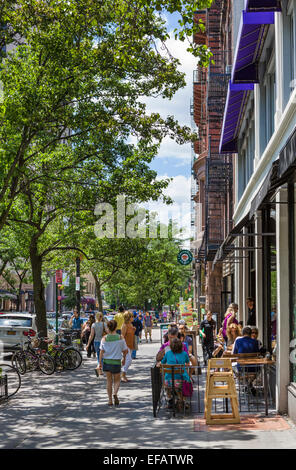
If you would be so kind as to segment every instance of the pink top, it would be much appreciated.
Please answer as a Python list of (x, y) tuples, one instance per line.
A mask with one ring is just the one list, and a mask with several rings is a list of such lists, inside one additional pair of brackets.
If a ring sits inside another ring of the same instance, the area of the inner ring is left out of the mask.
[[(227, 323), (228, 319), (231, 317), (233, 317), (233, 313), (229, 313), (225, 318), (223, 322), (223, 335), (224, 339), (226, 337)], [(232, 323), (238, 324), (238, 322), (236, 318), (233, 318)]]

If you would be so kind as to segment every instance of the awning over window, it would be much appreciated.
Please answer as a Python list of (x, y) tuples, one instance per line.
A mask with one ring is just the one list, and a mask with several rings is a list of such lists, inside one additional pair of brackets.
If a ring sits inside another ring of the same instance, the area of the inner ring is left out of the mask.
[(228, 92), (225, 109), (223, 125), (220, 144), (220, 153), (233, 153), (237, 152), (237, 138), (239, 131), (242, 117), (243, 117), (245, 105), (246, 105), (249, 91), (254, 89), (254, 84), (233, 84), (229, 82)]
[[(228, 91), (227, 99), (224, 114), (224, 119), (222, 132), (220, 142), (220, 153), (233, 153), (237, 152), (237, 137), (239, 132), (244, 111), (248, 96), (248, 92), (253, 89), (255, 83), (259, 83), (258, 70), (258, 64), (267, 31), (268, 25), (274, 24), (275, 15), (274, 10), (277, 5), (273, 2), (252, 2), (250, 1), (246, 3), (246, 9), (242, 13), (240, 28), (232, 72), (232, 76)], [(254, 11), (250, 9), (256, 6), (262, 10)]]
[(240, 28), (233, 66), (232, 77), (232, 83), (258, 83), (258, 61), (260, 57), (264, 43), (265, 36), (267, 31), (267, 25), (274, 24), (274, 12), (265, 11), (263, 12), (253, 12), (243, 11), (240, 26)]
[(17, 296), (6, 290), (0, 289), (0, 298), (15, 300), (17, 300)]
[(295, 170), (296, 166), (296, 129), (295, 129), (285, 146), (280, 153), (279, 158), (279, 168), (278, 175), (281, 179), (285, 175), (292, 170)]
[(218, 250), (215, 257), (213, 264), (213, 269), (217, 262), (221, 262), (222, 261), (230, 254), (235, 250), (235, 246), (233, 244), (234, 239), (240, 234), (242, 230), (249, 222), (249, 214), (247, 214), (230, 232)]
[(249, 214), (250, 219), (252, 218), (256, 211), (260, 209), (261, 204), (264, 203), (264, 200), (267, 200), (277, 187), (281, 184), (281, 180), (278, 176), (279, 164), (279, 160), (276, 160), (273, 164), (262, 185), (254, 198), (251, 203), (251, 208)]
[(281, 9), (280, 0), (246, 0), (246, 10), (249, 11), (281, 11)]

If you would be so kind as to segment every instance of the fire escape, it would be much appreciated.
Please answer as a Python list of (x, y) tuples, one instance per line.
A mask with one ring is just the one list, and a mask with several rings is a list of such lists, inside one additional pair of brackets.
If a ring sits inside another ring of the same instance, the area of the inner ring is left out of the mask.
[[(205, 209), (205, 227), (203, 241), (198, 253), (198, 259), (206, 265), (208, 261), (213, 261), (216, 253), (219, 247), (222, 243), (226, 235), (232, 228), (231, 223), (233, 178), (232, 155), (224, 154), (219, 154), (219, 146), (220, 138), (223, 122), (223, 116), (227, 93), (227, 88), (230, 77), (230, 71), (226, 67), (228, 51), (221, 50), (220, 42), (221, 34), (221, 16), (217, 10), (211, 8), (207, 13), (207, 33), (210, 40), (210, 46), (213, 53), (214, 64), (211, 63), (207, 71), (206, 78), (206, 95), (205, 99), (206, 107), (206, 119), (207, 135), (205, 135), (207, 147), (205, 189), (205, 197), (204, 201)], [(217, 5), (219, 1), (214, 2)]]

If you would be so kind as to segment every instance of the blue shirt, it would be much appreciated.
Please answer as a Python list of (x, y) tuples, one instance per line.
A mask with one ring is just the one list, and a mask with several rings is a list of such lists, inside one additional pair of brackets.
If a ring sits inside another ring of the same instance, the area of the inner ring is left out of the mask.
[(79, 317), (77, 319), (75, 316), (72, 322), (72, 329), (79, 330), (81, 329), (81, 325), (83, 324), (83, 320)]
[(233, 354), (248, 353), (254, 353), (259, 352), (258, 341), (250, 337), (246, 336), (242, 337), (240, 337), (236, 339), (233, 350)]
[[(174, 353), (170, 350), (168, 351), (167, 351), (164, 357), (161, 362), (163, 363), (161, 364), (184, 364), (189, 363), (189, 357), (187, 352), (183, 351), (180, 353)], [(191, 381), (187, 373), (185, 367), (183, 377), (182, 376), (181, 374), (175, 374), (174, 377), (176, 379), (182, 379), (187, 381)], [(165, 376), (165, 380), (168, 380), (172, 379), (172, 374), (166, 372)]]

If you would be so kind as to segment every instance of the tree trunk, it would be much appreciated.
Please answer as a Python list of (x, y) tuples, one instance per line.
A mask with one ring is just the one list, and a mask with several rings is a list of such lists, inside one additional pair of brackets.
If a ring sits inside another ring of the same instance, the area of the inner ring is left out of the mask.
[(93, 277), (94, 277), (96, 288), (97, 297), (98, 301), (99, 307), (98, 306), (100, 312), (103, 312), (103, 304), (102, 300), (101, 285), (98, 277), (96, 273), (92, 272)]
[(46, 306), (44, 292), (44, 285), (42, 279), (42, 258), (38, 255), (38, 251), (37, 244), (36, 240), (32, 240), (30, 248), (30, 258), (32, 270), (33, 280), (34, 300), (36, 315), (36, 320), (38, 333), (42, 336), (47, 336)]

